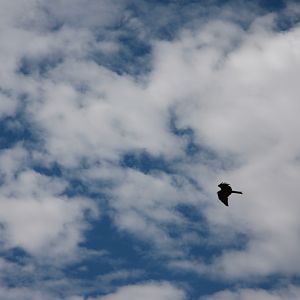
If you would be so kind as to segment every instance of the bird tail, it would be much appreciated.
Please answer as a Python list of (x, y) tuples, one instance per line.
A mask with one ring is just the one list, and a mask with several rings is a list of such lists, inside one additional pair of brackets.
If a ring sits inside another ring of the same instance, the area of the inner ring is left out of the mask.
[(232, 191), (232, 193), (240, 194), (244, 194), (242, 192), (238, 191)]

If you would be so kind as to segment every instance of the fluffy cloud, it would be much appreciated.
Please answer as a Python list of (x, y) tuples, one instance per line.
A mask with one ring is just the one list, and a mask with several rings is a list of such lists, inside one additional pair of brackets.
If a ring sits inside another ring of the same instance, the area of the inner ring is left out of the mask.
[[(297, 113), (299, 109), (299, 87), (298, 82), (300, 57), (296, 51), (300, 33), (299, 26), (288, 32), (273, 32), (274, 16), (270, 15), (255, 21), (247, 31), (243, 31), (237, 26), (222, 22), (214, 22), (193, 35), (186, 33), (177, 41), (160, 44), (157, 48), (158, 62), (154, 72), (156, 81), (160, 83), (165, 96), (176, 109), (178, 127), (194, 129), (197, 143), (220, 156), (224, 164), (209, 166), (210, 172), (204, 174), (201, 159), (197, 164), (186, 166), (186, 171), (201, 183), (211, 202), (204, 210), (211, 228), (218, 227), (221, 235), (233, 233), (247, 234), (249, 241), (239, 250), (225, 251), (221, 257), (216, 259), (211, 269), (222, 276), (236, 278), (279, 273), (298, 274), (300, 269), (297, 263), (297, 249), (299, 249), (299, 223), (296, 211), (300, 210), (297, 201), (297, 183), (299, 179), (298, 153), (300, 144), (296, 137), (299, 124)], [(245, 195), (239, 199), (232, 197), (232, 207), (226, 211), (215, 202), (216, 183), (222, 180), (228, 180), (244, 191)], [(166, 83), (167, 73), (171, 84)]]
[(284, 300), (282, 299), (290, 300), (294, 300), (298, 299), (300, 295), (300, 291), (298, 287), (294, 286), (290, 286), (287, 288), (273, 291), (269, 291), (260, 289), (242, 289), (235, 291), (223, 291), (207, 297), (201, 297), (200, 300), (248, 300), (252, 299), (265, 300)]
[[(80, 158), (85, 157), (91, 160), (112, 159), (116, 161), (121, 153), (133, 149), (146, 149), (155, 155), (166, 153), (176, 155), (178, 140), (168, 133), (167, 113), (164, 103), (152, 101), (152, 97), (130, 78), (122, 77), (102, 68), (91, 62), (67, 61), (51, 73), (52, 80), (46, 81), (44, 85), (43, 101), (30, 108), (33, 118), (41, 127), (47, 137), (45, 141), (45, 148), (56, 160), (66, 165), (74, 166)], [(79, 86), (86, 87), (87, 91), (82, 92), (78, 91)], [(32, 114), (38, 110), (39, 114)]]
[(24, 288), (14, 288), (8, 289), (10, 288), (1, 287), (0, 289), (0, 293), (3, 298), (3, 299), (10, 300), (17, 300), (21, 299), (28, 300), (36, 300), (40, 299), (51, 300), (57, 299), (52, 296), (42, 292), (38, 291), (34, 291), (30, 289)]
[[(0, 3), (0, 62), (1, 68), (0, 117), (13, 116), (18, 112), (28, 121), (38, 142), (29, 149), (21, 145), (2, 150), (0, 155), (1, 169), (0, 207), (1, 237), (3, 249), (19, 247), (36, 256), (44, 255), (52, 257), (73, 254), (84, 237), (84, 231), (88, 226), (86, 211), (97, 212), (95, 200), (68, 196), (64, 192), (68, 186), (68, 178), (63, 177), (73, 172), (92, 189), (101, 190), (93, 184), (109, 180), (109, 187), (103, 187), (108, 197), (108, 204), (112, 219), (117, 227), (155, 245), (157, 255), (167, 254), (174, 259), (169, 266), (213, 275), (232, 280), (274, 274), (298, 275), (300, 270), (297, 251), (300, 247), (298, 210), (299, 153), (300, 144), (297, 138), (299, 123), (299, 49), (300, 28), (296, 25), (290, 30), (279, 32), (275, 14), (257, 18), (248, 29), (230, 20), (230, 9), (217, 21), (191, 23), (172, 40), (162, 41), (151, 35), (141, 24), (145, 24), (127, 8), (127, 1), (90, 1), (82, 11), (83, 1), (53, 1), (48, 3), (33, 1), (14, 1)], [(120, 49), (129, 46), (119, 40), (127, 35), (117, 25), (121, 23), (151, 49), (148, 73), (134, 77), (121, 71), (118, 75), (109, 64), (114, 57), (122, 60)], [(208, 229), (205, 242), (212, 246), (227, 247), (207, 265), (190, 258), (189, 251), (194, 244), (204, 240), (197, 230), (190, 232), (191, 221), (179, 214), (177, 207), (183, 203), (203, 216), (203, 226)], [(144, 291), (152, 299), (183, 299), (183, 293), (168, 284), (147, 284), (125, 287), (102, 299), (132, 299)], [(124, 153), (142, 153), (162, 159), (172, 169), (171, 173), (150, 170), (147, 174), (121, 165)], [(216, 201), (216, 184), (223, 180), (232, 182), (235, 188), (243, 190), (244, 195), (238, 198), (233, 196), (228, 210)], [(34, 170), (33, 162), (48, 166), (56, 162), (67, 172), (60, 178), (43, 175)], [(200, 151), (190, 157), (185, 151), (188, 141), (185, 135), (175, 134), (172, 121), (178, 130), (189, 131)], [(298, 7), (294, 4), (287, 7), (284, 14), (296, 18)], [(240, 246), (233, 240), (240, 235), (245, 236), (245, 242)], [(170, 228), (176, 228), (178, 236), (172, 237)], [(235, 297), (230, 291), (224, 297)]]
[[(167, 176), (163, 174), (155, 173), (151, 175), (132, 170), (128, 170), (119, 178), (120, 182), (113, 192), (113, 198), (111, 201), (111, 205), (115, 212), (114, 218), (116, 223), (120, 229), (128, 231), (140, 238), (147, 240), (160, 249), (161, 253), (166, 253), (171, 256), (180, 254), (180, 248), (185, 244), (186, 232), (186, 228), (191, 228), (191, 224), (176, 211), (176, 206), (184, 201), (184, 205), (194, 205), (199, 201), (195, 198), (200, 195), (186, 179), (179, 176)], [(176, 232), (178, 236), (175, 240), (170, 236), (170, 232)]]
[(96, 209), (92, 202), (87, 199), (77, 198), (68, 199), (63, 193), (67, 186), (67, 182), (40, 174), (28, 168), (26, 165), (30, 160), (26, 151), (22, 147), (18, 147), (4, 151), (0, 154), (0, 159), (2, 166), (1, 174), (3, 183), (0, 189), (0, 219), (2, 226), (2, 239), (5, 248), (21, 247), (30, 253), (45, 256), (59, 257), (68, 253), (70, 259), (78, 244), (83, 240), (82, 231), (88, 226), (85, 222), (85, 211), (89, 210), (95, 213)]
[(114, 293), (96, 299), (99, 300), (126, 300), (128, 299), (137, 300), (142, 298), (146, 300), (150, 300), (154, 299), (161, 300), (172, 300), (170, 299), (178, 300), (182, 300), (186, 298), (183, 291), (176, 287), (175, 287), (168, 283), (146, 283), (144, 284), (134, 285), (130, 286), (126, 286), (119, 289)]
[[(247, 234), (250, 239), (244, 251), (228, 252), (216, 260), (216, 270), (222, 269), (226, 275), (232, 277), (255, 274), (268, 274), (279, 270), (285, 272), (298, 272), (298, 267), (293, 263), (298, 243), (297, 204), (294, 200), (296, 196), (298, 140), (294, 138), (297, 133), (297, 116), (299, 87), (297, 83), (299, 56), (296, 50), (300, 31), (297, 27), (290, 31), (281, 33), (273, 32), (274, 16), (270, 15), (256, 20), (247, 31), (227, 21), (212, 21), (198, 30), (186, 30), (174, 41), (154, 43), (152, 71), (146, 79), (139, 82), (127, 75), (117, 75), (87, 58), (85, 53), (95, 46), (96, 40), (91, 31), (86, 30), (91, 24), (81, 24), (79, 31), (63, 27), (56, 32), (40, 35), (29, 27), (25, 30), (16, 29), (23, 39), (30, 37), (33, 42), (25, 48), (14, 47), (15, 69), (22, 63), (22, 56), (30, 60), (32, 65), (41, 68), (39, 59), (57, 55), (59, 63), (53, 63), (41, 79), (33, 68), (27, 76), (15, 73), (16, 78), (21, 78), (21, 86), (32, 94), (25, 111), (42, 134), (43, 150), (52, 161), (58, 162), (68, 168), (77, 167), (78, 162), (84, 159), (91, 163), (106, 160), (118, 162), (123, 152), (144, 150), (153, 155), (162, 155), (169, 160), (180, 158), (175, 168), (186, 173), (181, 177), (195, 178), (203, 188), (203, 194), (198, 193), (200, 209), (205, 201), (215, 198), (215, 185), (221, 177), (238, 184), (246, 193), (242, 200), (229, 211), (224, 212), (212, 202), (205, 204), (203, 210), (209, 224), (227, 228), (234, 232)], [(137, 172), (128, 172), (122, 183), (111, 192), (116, 200), (110, 203), (117, 213), (114, 219), (120, 228), (135, 232), (143, 227), (148, 238), (160, 241), (169, 240), (167, 229), (161, 229), (163, 223), (178, 225), (183, 223), (172, 209), (184, 199), (189, 203), (195, 204), (195, 190), (187, 184), (181, 195), (170, 183), (171, 177), (144, 175)], [(170, 109), (175, 113), (177, 128), (192, 128), (196, 143), (221, 157), (230, 168), (223, 169), (214, 164), (198, 159), (191, 165), (184, 155), (185, 141), (172, 133), (170, 127)], [(290, 263), (286, 262), (283, 246), (292, 240), (294, 246), (290, 248)], [(50, 203), (57, 204), (53, 216), (57, 216), (60, 205), (66, 206), (65, 198)], [(61, 17), (71, 24), (74, 13)], [(144, 192), (148, 186), (157, 191), (157, 197), (150, 192)], [(265, 209), (271, 210), (271, 218), (264, 218)], [(34, 202), (41, 211), (48, 209)], [(255, 182), (252, 178), (262, 178)], [(102, 21), (110, 23), (112, 19)]]

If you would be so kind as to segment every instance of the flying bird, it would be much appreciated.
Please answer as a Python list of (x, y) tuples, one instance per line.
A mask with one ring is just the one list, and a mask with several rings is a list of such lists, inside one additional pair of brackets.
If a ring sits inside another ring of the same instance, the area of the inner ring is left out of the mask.
[(243, 193), (239, 191), (233, 191), (230, 185), (227, 183), (222, 182), (217, 186), (220, 187), (221, 190), (220, 190), (217, 192), (219, 200), (225, 205), (228, 206), (228, 198), (232, 193), (241, 194)]

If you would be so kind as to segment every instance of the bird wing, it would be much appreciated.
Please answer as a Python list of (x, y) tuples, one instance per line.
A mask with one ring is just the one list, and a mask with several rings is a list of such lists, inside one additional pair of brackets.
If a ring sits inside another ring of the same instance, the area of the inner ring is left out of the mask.
[(228, 198), (227, 193), (225, 193), (221, 190), (217, 192), (219, 200), (225, 205), (228, 206)]

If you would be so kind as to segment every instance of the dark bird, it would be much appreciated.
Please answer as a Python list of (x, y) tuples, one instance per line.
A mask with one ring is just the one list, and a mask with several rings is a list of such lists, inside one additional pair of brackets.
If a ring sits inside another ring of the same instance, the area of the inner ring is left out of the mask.
[(228, 206), (228, 198), (232, 193), (241, 194), (243, 193), (239, 191), (233, 191), (229, 184), (223, 182), (219, 184), (218, 187), (220, 187), (220, 189), (222, 189), (217, 192), (219, 200), (224, 203), (224, 205)]

